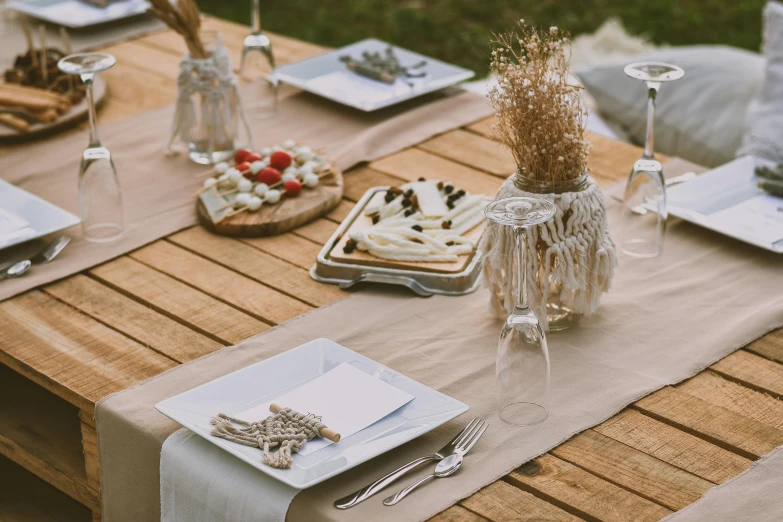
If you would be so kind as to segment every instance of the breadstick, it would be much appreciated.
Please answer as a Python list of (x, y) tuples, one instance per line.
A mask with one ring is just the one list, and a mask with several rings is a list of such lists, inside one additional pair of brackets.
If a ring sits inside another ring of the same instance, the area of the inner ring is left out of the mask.
[(29, 123), (21, 118), (7, 113), (0, 113), (0, 123), (16, 130), (23, 133), (29, 132)]
[(52, 108), (61, 110), (62, 105), (58, 100), (51, 97), (47, 91), (41, 89), (16, 85), (5, 83), (0, 83), (0, 105), (19, 106), (29, 109), (43, 111)]
[(0, 82), (0, 89), (5, 90), (23, 93), (30, 93), (50, 100), (54, 103), (61, 104), (70, 103), (69, 98), (61, 94), (48, 90), (30, 86), (22, 85), (14, 83), (6, 83)]

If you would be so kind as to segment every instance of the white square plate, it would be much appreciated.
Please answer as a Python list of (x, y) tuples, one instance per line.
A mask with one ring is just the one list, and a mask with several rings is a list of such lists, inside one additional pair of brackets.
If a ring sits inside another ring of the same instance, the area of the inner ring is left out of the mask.
[[(777, 253), (783, 253), (783, 240), (769, 241), (760, 234), (754, 234), (754, 222), (743, 223), (733, 219), (724, 219), (725, 211), (739, 204), (766, 194), (757, 184), (760, 178), (756, 177), (754, 173), (755, 167), (761, 165), (774, 166), (773, 162), (752, 156), (744, 156), (702, 174), (692, 180), (667, 189), (667, 208), (669, 214), (694, 223), (709, 229)], [(783, 199), (775, 198), (780, 200), (780, 208), (783, 209)]]
[(82, 28), (115, 21), (143, 14), (150, 5), (146, 0), (124, 0), (111, 2), (107, 7), (92, 6), (79, 0), (11, 0), (7, 5), (11, 9), (48, 22), (70, 28)]
[[(368, 39), (295, 63), (281, 66), (274, 71), (274, 77), (283, 82), (343, 104), (368, 112), (379, 109), (456, 84), (474, 76), (474, 72), (464, 68), (456, 66), (374, 39)], [(347, 55), (357, 58), (365, 51), (383, 53), (391, 45), (402, 66), (410, 66), (425, 60), (426, 64), (421, 70), (427, 73), (423, 78), (407, 78), (407, 83), (398, 78), (393, 85), (364, 77), (349, 70), (339, 57)]]
[[(158, 403), (156, 409), (182, 425), (263, 472), (293, 487), (302, 489), (310, 487), (413, 439), (437, 427), (466, 411), (468, 406), (327, 339), (317, 339), (310, 342), (212, 381)], [(296, 455), (291, 469), (275, 469), (262, 464), (262, 452), (258, 449), (237, 444), (210, 435), (211, 429), (210, 419), (218, 413), (232, 415), (269, 401), (329, 371), (342, 363), (347, 363), (414, 396), (412, 401), (376, 423), (354, 434), (309, 455)]]
[(12, 184), (0, 179), (0, 211), (3, 215), (0, 220), (6, 222), (26, 222), (26, 226), (10, 233), (0, 231), (0, 249), (12, 246), (27, 241), (79, 224), (81, 220), (76, 216)]

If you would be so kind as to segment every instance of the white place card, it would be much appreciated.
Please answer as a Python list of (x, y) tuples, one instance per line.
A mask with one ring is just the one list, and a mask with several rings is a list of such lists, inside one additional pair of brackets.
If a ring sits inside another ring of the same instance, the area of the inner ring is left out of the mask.
[(775, 243), (783, 238), (783, 199), (767, 194), (761, 194), (709, 215), (710, 221), (717, 226), (740, 234), (755, 238), (760, 241), (767, 243)]
[[(333, 369), (297, 388), (270, 401), (239, 413), (233, 416), (249, 422), (261, 420), (271, 415), (269, 408), (272, 403), (303, 413), (313, 413), (319, 415), (325, 425), (345, 438), (356, 433), (382, 419), (412, 400), (414, 396), (364, 372), (347, 363), (343, 363)], [(324, 439), (317, 438), (308, 442), (299, 452), (303, 455), (307, 455), (334, 443)]]

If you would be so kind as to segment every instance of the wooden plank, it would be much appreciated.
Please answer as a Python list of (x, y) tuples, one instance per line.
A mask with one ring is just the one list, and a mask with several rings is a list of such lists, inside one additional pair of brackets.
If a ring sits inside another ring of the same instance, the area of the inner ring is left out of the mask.
[(494, 134), (493, 127), (497, 121), (496, 115), (493, 115), (484, 119), (474, 123), (468, 126), (467, 129), (488, 138), (492, 139)]
[(75, 501), (20, 466), (9, 460), (0, 456), (0, 515), (0, 519), (4, 522), (89, 522), (91, 518), (89, 509)]
[(99, 501), (96, 491), (89, 488), (81, 450), (80, 422), (77, 408), (57, 397), (5, 366), (0, 365), (0, 393), (4, 399), (0, 403), (0, 454), (22, 466), (80, 503), (91, 508), (97, 507)]
[(337, 228), (337, 223), (321, 218), (313, 221), (296, 229), (293, 233), (314, 242), (315, 243), (322, 246), (326, 244), (334, 232)]
[(151, 73), (168, 80), (174, 87), (174, 93), (176, 97), (176, 79), (179, 73), (180, 65), (180, 57), (157, 48), (143, 45), (136, 40), (132, 40), (105, 47), (101, 50), (116, 56), (118, 64), (123, 64), (129, 68), (126, 72), (132, 74), (136, 71)]
[(473, 512), (494, 522), (526, 521), (535, 522), (549, 521), (566, 522), (574, 522), (582, 519), (572, 515), (551, 504), (500, 480), (489, 485), (460, 502), (462, 506)]
[(98, 462), (98, 441), (97, 432), (94, 426), (84, 422), (80, 422), (82, 447), (82, 452), (84, 459), (84, 466), (87, 485), (97, 493), (100, 491), (100, 474)]
[(783, 430), (783, 401), (725, 379), (712, 372), (707, 371), (700, 374), (676, 386), (677, 390), (688, 394), (746, 417), (754, 419), (766, 425)]
[(275, 324), (297, 316), (311, 309), (311, 307), (299, 301), (258, 283), (250, 278), (228, 269), (166, 241), (160, 240), (132, 253), (131, 257), (201, 291), (254, 317)]
[(484, 522), (488, 520), (458, 505), (454, 505), (430, 518), (428, 522)]
[(521, 488), (571, 513), (586, 519), (613, 522), (621, 522), (632, 520), (639, 522), (648, 521), (656, 521), (671, 513), (671, 510), (632, 493), (552, 455), (547, 454), (524, 464), (507, 476), (506, 480), (513, 485)]
[(45, 292), (74, 307), (145, 346), (180, 363), (195, 359), (225, 346), (135, 301), (84, 275), (78, 274), (43, 288)]
[(635, 410), (624, 410), (614, 417), (593, 428), (595, 431), (654, 457), (714, 483), (721, 483), (739, 474), (751, 465), (751, 461), (692, 435), (653, 419)]
[(176, 365), (174, 361), (142, 346), (91, 318), (39, 291), (33, 291), (0, 303), (0, 345), (4, 347), (0, 354), (0, 361), (18, 372), (84, 410), (92, 411), (96, 402), (103, 397), (126, 388)]
[[(287, 308), (284, 314), (287, 319), (301, 314), (304, 310), (301, 303), (297, 304), (293, 299), (281, 297), (280, 291), (313, 306), (320, 306), (348, 295), (335, 286), (318, 283), (312, 279), (307, 271), (267, 254), (236, 240), (213, 235), (198, 226), (168, 237), (170, 241), (267, 285), (275, 289), (275, 303), (286, 303)], [(335, 228), (336, 224), (323, 220)], [(292, 311), (296, 311), (296, 315), (288, 315)]]
[(288, 262), (301, 268), (308, 270), (312, 267), (321, 248), (320, 246), (304, 238), (291, 233), (259, 238), (242, 238), (238, 240), (257, 249), (268, 254)]
[(511, 153), (499, 143), (490, 139), (462, 129), (458, 129), (438, 136), (420, 144), (418, 148), (425, 150), (462, 164), (505, 178), (509, 176), (515, 171), (516, 165)]
[(768, 453), (783, 443), (783, 430), (779, 430), (755, 420), (674, 389), (666, 387), (638, 401), (634, 406), (647, 414), (676, 427), (690, 432), (752, 460)]
[(365, 166), (348, 171), (344, 176), (345, 183), (344, 192), (344, 198), (354, 202), (359, 201), (369, 189), (381, 186), (397, 186), (405, 181), (401, 178), (389, 175)]
[(410, 148), (371, 163), (370, 168), (401, 178), (407, 181), (415, 181), (421, 177), (453, 182), (457, 187), (473, 193), (495, 196), (503, 181), (496, 177), (419, 149)]
[(783, 328), (781, 328), (769, 333), (746, 346), (744, 349), (783, 364)]
[(127, 256), (123, 256), (91, 270), (90, 275), (120, 292), (139, 301), (163, 314), (173, 318), (189, 327), (222, 343), (230, 345), (239, 343), (245, 339), (270, 328), (268, 324), (219, 301), (177, 280), (147, 266)]
[(337, 207), (333, 210), (324, 216), (327, 219), (334, 222), (339, 224), (346, 218), (353, 208), (354, 208), (355, 204), (349, 200), (343, 199)]
[(640, 496), (673, 510), (678, 510), (697, 500), (713, 484), (703, 479), (591, 430), (586, 430), (550, 452), (556, 456), (635, 493)]
[(761, 392), (771, 394), (779, 399), (783, 398), (783, 365), (777, 363), (743, 350), (738, 350), (711, 366), (712, 370), (728, 379), (735, 381)]

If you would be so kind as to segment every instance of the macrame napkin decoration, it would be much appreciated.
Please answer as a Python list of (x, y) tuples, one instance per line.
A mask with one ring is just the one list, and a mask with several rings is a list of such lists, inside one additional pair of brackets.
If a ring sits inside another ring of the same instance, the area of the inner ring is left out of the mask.
[[(213, 427), (211, 434), (230, 441), (252, 447), (257, 447), (263, 450), (263, 463), (277, 469), (289, 469), (293, 462), (292, 453), (297, 452), (310, 440), (316, 437), (322, 437), (335, 442), (339, 441), (340, 435), (330, 430), (321, 422), (321, 418), (313, 414), (304, 414), (272, 404), (269, 409), (275, 414), (261, 421), (249, 422), (220, 413), (211, 419)], [(271, 451), (277, 447), (276, 453)]]

